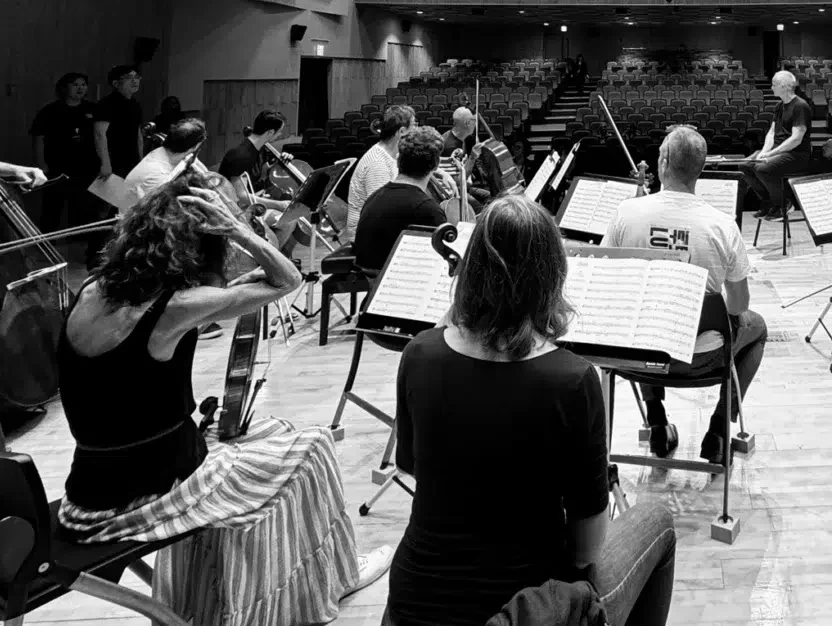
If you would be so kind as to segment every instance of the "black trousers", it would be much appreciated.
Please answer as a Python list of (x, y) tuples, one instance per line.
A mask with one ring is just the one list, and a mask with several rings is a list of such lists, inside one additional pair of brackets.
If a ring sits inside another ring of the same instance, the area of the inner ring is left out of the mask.
[[(811, 153), (797, 153), (791, 151), (774, 156), (761, 163), (743, 163), (739, 167), (747, 184), (760, 197), (762, 208), (783, 208), (783, 178), (789, 176), (808, 172)], [(751, 155), (752, 158), (757, 155), (759, 150)]]
[[(40, 221), (38, 225), (41, 232), (46, 233), (59, 230), (64, 212), (67, 212), (67, 227), (79, 226), (90, 221), (91, 207), (97, 199), (87, 191), (96, 174), (80, 174), (71, 176), (67, 180), (45, 189), (43, 194)], [(61, 174), (60, 172), (50, 172), (48, 177), (53, 178)]]

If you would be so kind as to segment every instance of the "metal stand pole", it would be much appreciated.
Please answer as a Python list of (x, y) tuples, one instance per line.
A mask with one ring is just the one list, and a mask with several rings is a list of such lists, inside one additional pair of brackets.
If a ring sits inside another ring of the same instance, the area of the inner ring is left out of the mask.
[(827, 286), (816, 291), (806, 295), (785, 305), (781, 305), (781, 308), (784, 309), (788, 308), (796, 304), (816, 295), (825, 291), (832, 288), (832, 284)]

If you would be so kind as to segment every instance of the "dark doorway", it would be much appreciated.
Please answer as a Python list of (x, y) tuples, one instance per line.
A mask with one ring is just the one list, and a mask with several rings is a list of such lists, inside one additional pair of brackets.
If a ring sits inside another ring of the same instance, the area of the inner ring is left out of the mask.
[(763, 50), (764, 72), (769, 79), (779, 70), (779, 65), (778, 61), (780, 57), (781, 47), (781, 39), (782, 33), (778, 31), (765, 31), (763, 34)]
[(329, 119), (329, 100), (331, 59), (327, 59), (311, 57), (301, 57), (299, 96), (298, 132), (302, 133), (308, 128), (323, 128), (327, 119)]

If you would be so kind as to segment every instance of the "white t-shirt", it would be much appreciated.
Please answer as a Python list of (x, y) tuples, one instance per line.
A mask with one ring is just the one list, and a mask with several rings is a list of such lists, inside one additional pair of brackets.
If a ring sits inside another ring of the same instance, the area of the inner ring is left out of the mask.
[[(656, 194), (626, 200), (620, 204), (616, 215), (610, 223), (600, 246), (682, 250), (690, 252), (690, 263), (708, 270), (709, 275), (706, 289), (708, 293), (721, 293), (725, 281), (738, 282), (746, 278), (751, 270), (742, 236), (733, 216), (720, 211), (693, 194), (671, 191), (662, 191)], [(713, 336), (707, 333), (697, 341), (696, 352), (701, 352), (719, 347), (719, 341), (714, 347)]]
[[(133, 205), (153, 190), (167, 182), (176, 165), (171, 162), (168, 151), (163, 147), (159, 147), (147, 154), (129, 173), (125, 179), (125, 194), (129, 206)], [(206, 168), (196, 159), (196, 167)]]
[(397, 163), (384, 148), (380, 143), (375, 143), (362, 157), (356, 166), (349, 185), (348, 202), (349, 206), (347, 222), (348, 232), (354, 234), (358, 223), (361, 210), (368, 197), (377, 190), (386, 184), (394, 180), (398, 175)]

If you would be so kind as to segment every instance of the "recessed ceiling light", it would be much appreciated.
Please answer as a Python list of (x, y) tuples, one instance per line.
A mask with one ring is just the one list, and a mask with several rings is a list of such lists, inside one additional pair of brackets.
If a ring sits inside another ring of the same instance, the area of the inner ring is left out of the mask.
[(825, 12), (825, 8), (819, 8), (818, 11), (821, 12)]
[(715, 17), (716, 20), (720, 20), (721, 18), (721, 16), (715, 16)]
[(794, 21), (793, 24), (798, 25), (799, 23), (799, 21)]
[(445, 21), (445, 18), (439, 18), (439, 21)]
[(629, 26), (633, 26), (634, 24), (634, 22), (628, 21), (627, 24)]
[(711, 25), (715, 25), (718, 23), (715, 21), (711, 21), (710, 23)]
[(519, 10), (519, 14), (523, 14), (526, 12), (523, 10)]
[(418, 15), (422, 15), (424, 12), (420, 10), (418, 11), (417, 12)]
[(544, 22), (543, 25), (547, 27), (549, 26), (549, 23), (548, 22)]

